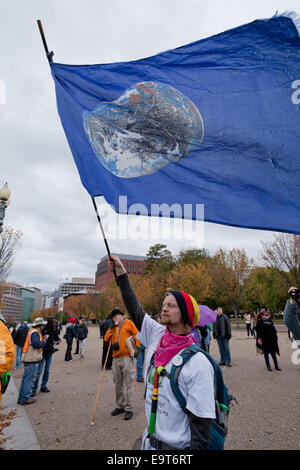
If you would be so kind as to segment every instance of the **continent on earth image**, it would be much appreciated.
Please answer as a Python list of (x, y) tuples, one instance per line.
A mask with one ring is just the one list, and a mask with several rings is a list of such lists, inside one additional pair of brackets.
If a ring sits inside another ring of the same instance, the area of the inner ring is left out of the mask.
[(202, 118), (196, 106), (184, 95), (170, 86), (159, 83), (149, 82), (140, 82), (129, 88), (116, 100), (112, 102), (104, 102), (98, 105), (94, 111), (83, 111), (83, 124), (87, 136), (96, 156), (106, 169), (116, 176), (123, 178), (133, 178), (151, 174), (171, 163), (176, 162), (190, 154), (200, 146), (204, 135), (204, 127)]

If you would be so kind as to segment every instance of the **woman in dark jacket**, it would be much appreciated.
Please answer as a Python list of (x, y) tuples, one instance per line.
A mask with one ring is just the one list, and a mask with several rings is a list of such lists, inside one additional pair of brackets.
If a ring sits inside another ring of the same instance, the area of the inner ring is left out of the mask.
[(269, 360), (269, 354), (271, 354), (274, 364), (276, 370), (281, 370), (278, 365), (276, 354), (280, 355), (278, 345), (277, 332), (269, 313), (266, 311), (260, 313), (259, 315), (256, 327), (257, 338), (256, 342), (257, 348), (263, 351), (266, 364), (269, 371), (272, 371)]

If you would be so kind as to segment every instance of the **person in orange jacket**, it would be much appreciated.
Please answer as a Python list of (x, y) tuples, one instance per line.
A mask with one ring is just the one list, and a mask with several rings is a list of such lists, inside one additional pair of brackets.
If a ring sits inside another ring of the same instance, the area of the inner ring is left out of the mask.
[[(0, 313), (0, 381), (2, 380), (4, 374), (8, 373), (12, 369), (15, 357), (15, 346), (11, 334), (6, 326), (4, 317)], [(0, 382), (0, 401), (1, 403), (1, 384)]]
[(116, 407), (111, 413), (112, 417), (124, 412), (124, 419), (127, 420), (131, 419), (133, 415), (134, 374), (134, 357), (133, 353), (129, 348), (126, 340), (132, 336), (136, 347), (140, 347), (141, 343), (136, 338), (138, 331), (133, 322), (130, 320), (124, 317), (124, 313), (117, 309), (111, 312), (112, 322), (104, 337), (104, 341), (108, 343), (111, 342), (111, 346), (113, 359), (113, 378), (115, 385)]

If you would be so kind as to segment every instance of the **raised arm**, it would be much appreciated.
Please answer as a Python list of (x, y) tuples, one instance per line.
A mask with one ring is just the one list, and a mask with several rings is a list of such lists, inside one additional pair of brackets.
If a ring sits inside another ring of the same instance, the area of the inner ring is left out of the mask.
[(145, 314), (142, 308), (138, 301), (132, 288), (127, 274), (124, 266), (119, 258), (115, 256), (111, 255), (111, 259), (109, 263), (116, 271), (120, 289), (124, 303), (133, 323), (135, 324), (138, 330), (141, 330), (142, 325)]

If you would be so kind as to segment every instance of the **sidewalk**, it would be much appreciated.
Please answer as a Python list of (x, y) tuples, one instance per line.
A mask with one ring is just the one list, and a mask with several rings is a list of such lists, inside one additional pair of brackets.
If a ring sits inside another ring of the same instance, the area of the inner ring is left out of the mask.
[(3, 429), (3, 437), (7, 439), (5, 445), (5, 450), (39, 450), (41, 449), (34, 431), (26, 412), (26, 407), (17, 404), (18, 396), (18, 391), (12, 376), (7, 390), (1, 401), (2, 413), (7, 414), (12, 410), (16, 410), (16, 417), (10, 420), (11, 425)]

